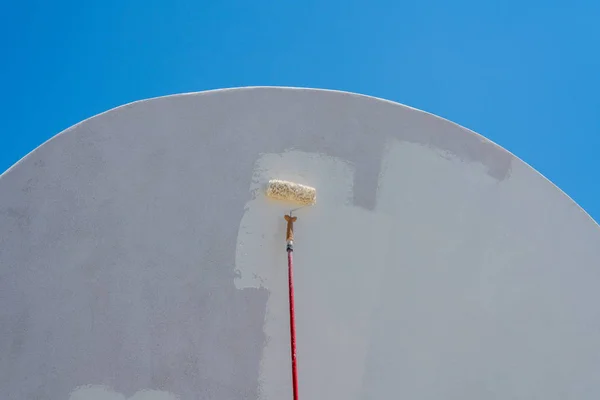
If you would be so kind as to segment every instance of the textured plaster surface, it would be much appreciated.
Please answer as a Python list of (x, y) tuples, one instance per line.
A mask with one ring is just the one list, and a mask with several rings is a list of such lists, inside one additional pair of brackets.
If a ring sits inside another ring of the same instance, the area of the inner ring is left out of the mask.
[(270, 178), (291, 179), (317, 187), (317, 205), (298, 211), (295, 255), (300, 393), (311, 399), (533, 399), (595, 399), (600, 391), (600, 266), (600, 228), (563, 193), (527, 165), (479, 135), (437, 117), (393, 103), (347, 93), (301, 89), (247, 88), (166, 97), (130, 104), (86, 120), (50, 140), (0, 177), (0, 398), (93, 400), (290, 399), (290, 385), (283, 214), (288, 208), (265, 199), (260, 188)]

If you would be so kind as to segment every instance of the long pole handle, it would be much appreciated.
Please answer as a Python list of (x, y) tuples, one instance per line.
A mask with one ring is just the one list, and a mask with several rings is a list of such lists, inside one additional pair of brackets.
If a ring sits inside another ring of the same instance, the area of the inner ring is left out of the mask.
[(293, 249), (289, 245), (287, 250), (288, 258), (288, 275), (289, 297), (290, 326), (291, 348), (292, 377), (293, 393), (293, 399), (298, 400), (298, 377), (297, 368), (296, 345), (296, 334), (295, 317), (294, 298), (293, 275)]

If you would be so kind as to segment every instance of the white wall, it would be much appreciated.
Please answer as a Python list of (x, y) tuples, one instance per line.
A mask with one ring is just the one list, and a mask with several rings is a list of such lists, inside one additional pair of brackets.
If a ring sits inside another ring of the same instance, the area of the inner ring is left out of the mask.
[(0, 382), (0, 398), (44, 398), (78, 400), (273, 399), (291, 398), (284, 214), (289, 208), (264, 197), (264, 184), (271, 178), (287, 179), (317, 187), (317, 205), (297, 211), (295, 265), (300, 390), (302, 398), (323, 399), (533, 399), (595, 399), (600, 389), (600, 293), (596, 288), (600, 278), (600, 229), (579, 207), (543, 177), (505, 151), (468, 130), (425, 113), (385, 101), (343, 93), (255, 87), (155, 99), (122, 107), (81, 123), (48, 142), (0, 177)]

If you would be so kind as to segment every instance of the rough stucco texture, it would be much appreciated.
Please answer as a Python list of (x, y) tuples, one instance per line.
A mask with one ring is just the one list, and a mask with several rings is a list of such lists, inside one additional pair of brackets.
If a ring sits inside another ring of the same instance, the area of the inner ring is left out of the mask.
[(124, 106), (80, 123), (45, 143), (0, 178), (0, 399), (170, 399), (291, 399), (289, 365), (283, 205), (265, 200), (261, 185), (270, 178), (292, 179), (317, 187), (317, 206), (299, 211), (296, 238), (298, 336), (301, 394), (311, 399), (596, 399), (600, 389), (600, 266), (600, 229), (576, 204), (540, 175), (507, 152), (474, 133), (442, 119), (397, 104), (345, 93), (297, 89), (253, 88), (209, 92), (155, 99)]

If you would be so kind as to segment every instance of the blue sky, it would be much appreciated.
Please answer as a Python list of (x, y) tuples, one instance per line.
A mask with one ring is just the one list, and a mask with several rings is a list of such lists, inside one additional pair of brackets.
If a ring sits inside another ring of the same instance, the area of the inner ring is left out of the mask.
[(236, 1), (215, 0), (177, 1), (30, 1), (5, 1), (0, 19), (0, 82), (2, 89), (0, 144), (0, 172), (7, 168), (44, 141), (78, 121), (124, 103), (155, 96), (233, 86), (262, 85), (302, 86), (346, 90), (390, 99), (443, 116), (495, 141), (537, 169), (572, 197), (596, 219), (600, 221), (600, 13), (599, 0), (582, 1), (430, 1), (372, 0)]

